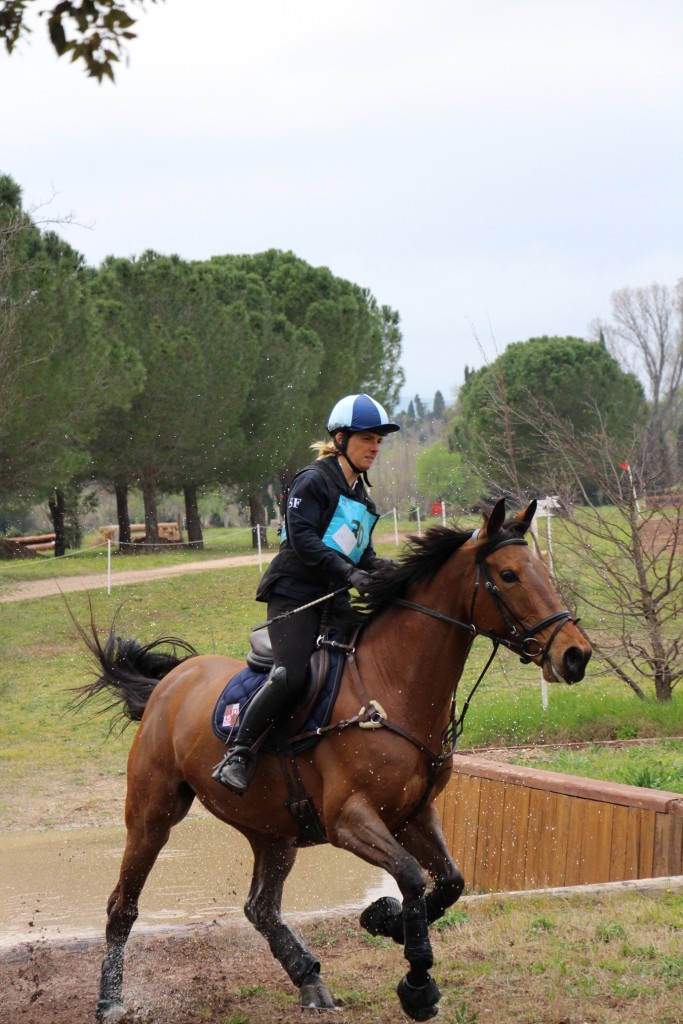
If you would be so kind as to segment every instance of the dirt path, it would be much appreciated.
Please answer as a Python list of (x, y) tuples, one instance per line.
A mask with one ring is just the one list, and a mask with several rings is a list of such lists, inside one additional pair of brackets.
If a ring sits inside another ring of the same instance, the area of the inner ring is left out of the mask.
[[(108, 585), (106, 572), (79, 576), (64, 576), (25, 582), (7, 581), (12, 588), (9, 592), (0, 594), (0, 603), (33, 599), (92, 589), (104, 589)], [(111, 588), (164, 579), (184, 574), (209, 570), (259, 564), (259, 554), (250, 554), (225, 557), (211, 560), (182, 563), (172, 566), (150, 569), (129, 570), (112, 574), (111, 579)], [(262, 552), (261, 561), (265, 564), (271, 561), (277, 552), (276, 551)], [(411, 535), (407, 533), (398, 533), (399, 541), (404, 541)]]
[[(111, 589), (128, 585), (159, 580), (190, 573), (248, 565), (258, 565), (259, 555), (250, 555), (232, 556), (212, 560), (181, 563), (176, 565), (152, 569), (129, 570), (111, 575)], [(16, 583), (12, 581), (12, 592), (0, 595), (0, 603), (47, 597), (77, 591), (107, 588), (107, 575), (103, 573), (46, 579)], [(260, 556), (263, 563), (269, 562), (274, 556), (274, 552)]]

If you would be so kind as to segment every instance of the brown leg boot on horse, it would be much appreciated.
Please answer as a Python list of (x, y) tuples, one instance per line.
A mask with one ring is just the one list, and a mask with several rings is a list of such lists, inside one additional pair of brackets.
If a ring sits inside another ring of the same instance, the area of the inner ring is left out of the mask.
[(266, 731), (275, 723), (291, 699), (286, 680), (286, 669), (281, 666), (275, 669), (268, 680), (251, 701), (241, 721), (233, 746), (211, 774), (213, 778), (240, 796), (247, 791), (255, 770), (256, 754), (253, 748)]

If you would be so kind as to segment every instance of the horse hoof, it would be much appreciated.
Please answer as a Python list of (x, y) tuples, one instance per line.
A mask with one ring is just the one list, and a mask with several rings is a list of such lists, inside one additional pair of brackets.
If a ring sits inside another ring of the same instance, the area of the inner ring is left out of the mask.
[(337, 1010), (336, 1006), (327, 985), (320, 980), (319, 980), (302, 985), (299, 990), (299, 1002), (301, 1009), (324, 1010)]
[(104, 1002), (100, 1001), (97, 1005), (96, 1012), (96, 1020), (101, 1024), (115, 1024), (125, 1016), (125, 1008), (121, 1002)]
[(360, 926), (374, 936), (384, 936), (392, 938), (396, 943), (403, 943), (404, 939), (403, 932), (402, 909), (398, 900), (392, 897), (381, 897), (364, 910), (360, 918)]
[(411, 1019), (420, 1022), (429, 1020), (438, 1014), (438, 1003), (441, 998), (441, 993), (436, 983), (431, 976), (427, 975), (428, 980), (425, 985), (417, 987), (413, 986), (407, 981), (407, 976), (402, 979), (397, 988), (397, 992), (403, 1010)]

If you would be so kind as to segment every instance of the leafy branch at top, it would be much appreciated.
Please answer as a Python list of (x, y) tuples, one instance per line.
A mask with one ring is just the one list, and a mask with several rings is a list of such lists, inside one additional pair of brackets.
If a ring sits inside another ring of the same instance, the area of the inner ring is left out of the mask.
[[(71, 0), (62, 0), (51, 8), (39, 11), (39, 17), (45, 17), (51, 44), (59, 56), (71, 54), (71, 62), (82, 61), (88, 75), (101, 82), (104, 77), (114, 80), (114, 66), (125, 52), (125, 43), (137, 36), (132, 29), (136, 22), (127, 9), (134, 4), (142, 7), (145, 0), (128, 0), (125, 4), (110, 0), (83, 0), (79, 3)], [(11, 54), (19, 41), (32, 31), (26, 23), (30, 6), (36, 0), (5, 0), (0, 6), (0, 39), (4, 40), (7, 52)]]

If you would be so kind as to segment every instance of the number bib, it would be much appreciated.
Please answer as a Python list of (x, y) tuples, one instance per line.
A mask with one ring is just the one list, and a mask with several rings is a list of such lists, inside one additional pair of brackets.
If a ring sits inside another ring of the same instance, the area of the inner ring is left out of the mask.
[(359, 562), (371, 539), (372, 532), (379, 516), (369, 512), (365, 505), (344, 495), (340, 495), (337, 507), (322, 539), (326, 546), (343, 554), (355, 564)]

